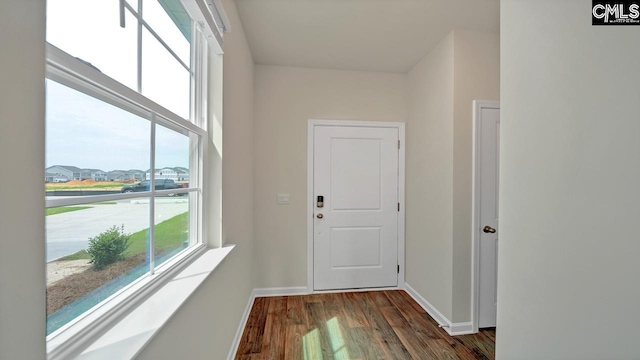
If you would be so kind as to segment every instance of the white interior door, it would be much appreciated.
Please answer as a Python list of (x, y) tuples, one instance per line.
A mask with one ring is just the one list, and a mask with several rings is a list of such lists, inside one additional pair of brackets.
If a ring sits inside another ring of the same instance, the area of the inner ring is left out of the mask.
[(500, 108), (480, 107), (478, 117), (479, 147), (477, 175), (479, 179), (479, 230), (479, 267), (478, 328), (496, 327), (497, 299), (497, 264), (498, 242), (498, 194), (499, 154)]
[[(316, 126), (314, 130), (313, 176), (314, 214), (313, 232), (314, 290), (344, 289), (397, 286), (398, 278), (398, 128)], [(318, 197), (322, 197), (323, 204), (318, 204)]]

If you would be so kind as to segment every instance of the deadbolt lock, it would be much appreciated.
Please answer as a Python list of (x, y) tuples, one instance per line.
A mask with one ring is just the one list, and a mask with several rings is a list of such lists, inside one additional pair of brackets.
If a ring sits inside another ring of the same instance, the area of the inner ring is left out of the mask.
[(319, 213), (315, 216), (319, 219), (322, 219), (323, 218), (323, 214), (321, 213)]

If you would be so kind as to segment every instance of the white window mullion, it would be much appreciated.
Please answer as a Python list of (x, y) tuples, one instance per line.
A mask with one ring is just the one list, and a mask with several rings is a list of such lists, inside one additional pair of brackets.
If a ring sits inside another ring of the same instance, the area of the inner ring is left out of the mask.
[(138, 0), (138, 5), (139, 13), (136, 13), (135, 15), (137, 19), (137, 32), (138, 30), (137, 37), (137, 91), (142, 94), (142, 34), (143, 30), (142, 21), (142, 14), (143, 10), (142, 6), (143, 0)]
[(199, 66), (198, 55), (198, 36), (199, 32), (198, 29), (199, 25), (193, 21), (191, 23), (191, 39), (192, 45), (190, 51), (190, 71), (191, 83), (190, 90), (191, 94), (190, 113), (191, 119), (197, 126), (199, 121), (197, 107), (199, 102), (198, 95), (199, 93), (198, 88), (201, 81), (197, 81), (195, 78), (195, 74), (199, 72), (198, 64)]
[[(195, 134), (190, 134), (190, 186), (193, 187), (202, 188), (201, 172), (201, 164), (200, 164), (202, 157), (201, 148), (203, 140), (202, 136)], [(190, 231), (189, 236), (189, 245), (191, 246), (197, 243), (199, 239), (203, 239), (200, 230), (199, 217), (193, 216), (193, 214), (201, 214), (201, 207), (202, 202), (201, 191), (200, 191), (189, 194), (189, 227)]]
[[(192, 103), (193, 109), (192, 118), (195, 125), (203, 129), (207, 130), (207, 90), (208, 68), (207, 59), (208, 59), (207, 44), (200, 24), (193, 22), (192, 39), (195, 45), (192, 51), (192, 75), (193, 83), (192, 88), (193, 98)], [(199, 78), (196, 80), (196, 73)]]
[(200, 136), (200, 148), (199, 146), (200, 156), (197, 163), (199, 171), (198, 178), (199, 184), (199, 191), (197, 195), (199, 203), (197, 209), (200, 215), (196, 221), (198, 226), (199, 236), (196, 242), (199, 240), (205, 242), (208, 237), (208, 218), (208, 207), (207, 200), (205, 197), (205, 191), (202, 190), (208, 188), (208, 177), (209, 165), (207, 153), (208, 153), (208, 136)]
[(150, 170), (150, 189), (151, 193), (150, 200), (150, 207), (149, 212), (150, 216), (149, 239), (149, 268), (150, 274), (154, 275), (155, 267), (155, 211), (155, 164), (156, 130), (156, 115), (152, 113), (151, 118), (151, 123)]

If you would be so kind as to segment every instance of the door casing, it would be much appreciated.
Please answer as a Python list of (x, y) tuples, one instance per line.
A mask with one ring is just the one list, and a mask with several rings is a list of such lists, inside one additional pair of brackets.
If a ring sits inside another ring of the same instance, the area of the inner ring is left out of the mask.
[(476, 334), (479, 330), (479, 318), (480, 274), (480, 253), (479, 249), (480, 243), (480, 189), (479, 176), (481, 135), (480, 131), (480, 115), (482, 109), (500, 109), (500, 102), (496, 101), (473, 100), (473, 142), (472, 149), (473, 153), (472, 158), (472, 217), (472, 272), (471, 313), (472, 331)]
[[(398, 128), (398, 134), (400, 142), (400, 146), (398, 154), (398, 200), (400, 204), (400, 208), (398, 214), (398, 263), (399, 267), (398, 280), (398, 286), (393, 289), (404, 288), (405, 280), (404, 274), (405, 270), (405, 124), (397, 122), (362, 121), (346, 120), (332, 120), (308, 119), (307, 160), (307, 293), (326, 292), (328, 291), (314, 291), (314, 249), (313, 245), (314, 237), (313, 229), (314, 223), (314, 209), (315, 205), (314, 196), (314, 131), (317, 126), (356, 127)], [(385, 288), (376, 288), (376, 290), (382, 290)]]

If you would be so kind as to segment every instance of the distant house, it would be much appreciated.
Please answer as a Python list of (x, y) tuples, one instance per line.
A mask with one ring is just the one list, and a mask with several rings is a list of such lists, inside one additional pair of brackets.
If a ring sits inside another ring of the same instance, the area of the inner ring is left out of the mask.
[(145, 172), (141, 170), (132, 169), (128, 170), (116, 170), (110, 171), (106, 174), (108, 181), (140, 181), (144, 180), (145, 176)]
[(63, 174), (58, 173), (54, 173), (46, 172), (45, 170), (45, 182), (50, 183), (54, 183), (65, 182), (69, 181), (69, 178)]
[[(61, 176), (60, 181), (49, 181), (52, 182), (61, 182), (63, 177), (65, 180), (63, 181), (76, 180), (85, 180), (90, 179), (96, 181), (106, 181), (108, 177), (106, 172), (99, 169), (81, 169), (77, 167), (73, 166), (63, 165), (55, 165), (45, 169), (45, 173), (52, 174), (57, 174)], [(45, 175), (45, 181), (49, 177)]]
[(108, 181), (121, 181), (126, 180), (125, 177), (125, 172), (120, 170), (112, 170), (114, 171), (110, 171), (107, 173), (107, 177)]
[(86, 169), (81, 169), (77, 167), (73, 166), (61, 165), (55, 165), (45, 169), (46, 173), (56, 174), (60, 174), (64, 176), (69, 180), (80, 180), (91, 179), (91, 172)]
[(85, 172), (89, 172), (90, 174), (90, 178), (95, 181), (107, 181), (108, 178), (107, 173), (99, 169), (84, 169), (81, 171)]
[[(175, 181), (189, 181), (189, 169), (182, 167), (164, 167), (166, 168), (156, 169), (155, 174), (155, 179), (171, 179)], [(150, 170), (147, 170), (146, 175), (146, 179), (150, 179)]]
[(141, 181), (145, 179), (145, 172), (141, 170), (136, 170), (132, 169), (127, 171), (127, 174), (129, 174), (130, 178), (137, 181)]
[(176, 171), (177, 181), (189, 181), (189, 169), (182, 167), (174, 167), (176, 168), (172, 168)]

